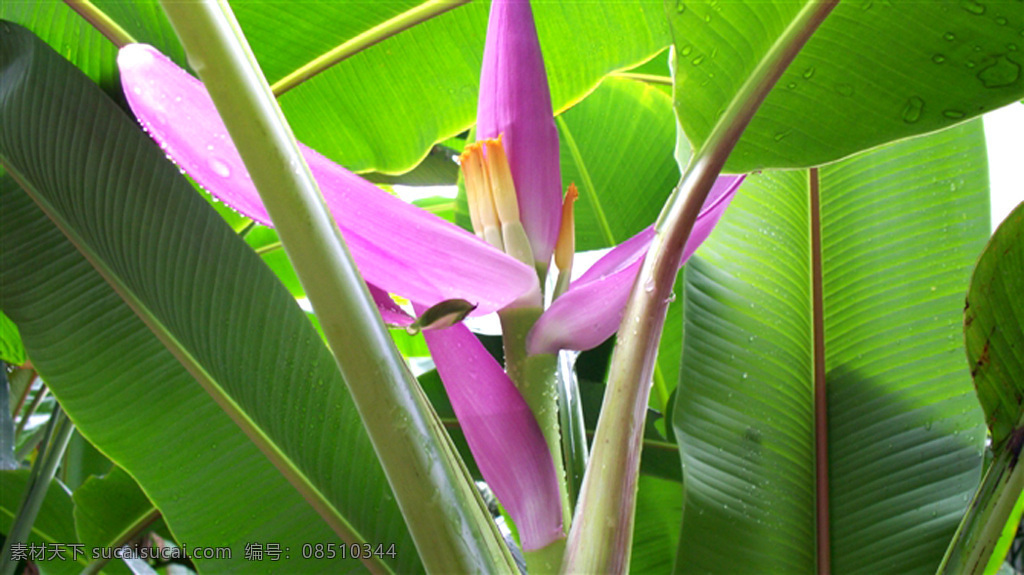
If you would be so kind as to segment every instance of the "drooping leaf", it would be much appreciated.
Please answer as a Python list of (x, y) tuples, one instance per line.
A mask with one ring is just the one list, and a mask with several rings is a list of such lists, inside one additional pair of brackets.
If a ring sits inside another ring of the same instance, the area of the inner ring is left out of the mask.
[(827, 407), (831, 564), (834, 572), (934, 573), (979, 476), (984, 433), (961, 356), (958, 326), (969, 270), (988, 233), (988, 197), (986, 164), (980, 123), (975, 122), (933, 135), (887, 146), (819, 170), (823, 309), (814, 306), (811, 194), (806, 170), (750, 176), (711, 238), (686, 270), (683, 368), (674, 421), (683, 461), (686, 505), (676, 572), (816, 572), (814, 316), (823, 318)]
[[(1020, 99), (1024, 92), (1024, 50), (1024, 6), (1018, 1), (950, 0), (904, 2), (864, 0), (840, 2), (780, 79), (741, 138), (725, 167), (728, 172), (743, 173), (770, 167), (806, 167), (821, 164), (890, 141), (947, 127)], [(783, 0), (748, 2), (696, 2), (680, 0), (666, 3), (676, 44), (676, 108), (687, 136), (698, 149), (740, 87), (804, 4)]]
[[(328, 350), (294, 300), (252, 252), (164, 158), (162, 152), (91, 82), (24, 29), (5, 22), (0, 25), (3, 61), (0, 83), (0, 157), (27, 194), (4, 179), (0, 233), (5, 250), (0, 273), (0, 301), (20, 329), (36, 364), (81, 432), (113, 460), (137, 478), (181, 540), (232, 546), (235, 569), (244, 569), (243, 543), (268, 540), (292, 546), (291, 563), (281, 562), (281, 570), (338, 569), (337, 559), (322, 563), (301, 558), (302, 541), (340, 542), (338, 530), (354, 541), (394, 541), (398, 556), (369, 558), (378, 570), (419, 570), (418, 557), (356, 411)], [(229, 569), (222, 559), (212, 569)]]

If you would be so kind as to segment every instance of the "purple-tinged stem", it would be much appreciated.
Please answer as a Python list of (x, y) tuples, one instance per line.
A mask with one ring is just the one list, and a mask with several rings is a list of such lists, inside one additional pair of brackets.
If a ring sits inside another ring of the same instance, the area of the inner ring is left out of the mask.
[(836, 6), (839, 0), (822, 0), (807, 3), (740, 89), (700, 150), (694, 157), (662, 214), (652, 244), (631, 293), (610, 367), (608, 385), (593, 443), (593, 449), (570, 533), (562, 572), (567, 573), (627, 573), (629, 568), (644, 418), (657, 350), (681, 255), (702, 206), (729, 154), (761, 104), (779, 78), (820, 24)]

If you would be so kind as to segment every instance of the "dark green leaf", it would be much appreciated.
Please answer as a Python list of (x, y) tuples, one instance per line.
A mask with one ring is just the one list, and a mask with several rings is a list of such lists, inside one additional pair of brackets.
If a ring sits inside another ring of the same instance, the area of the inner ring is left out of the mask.
[[(352, 532), (354, 541), (395, 542), (398, 557), (380, 559), (377, 569), (419, 570), (418, 556), (332, 357), (294, 300), (253, 253), (163, 157), (163, 153), (85, 77), (23, 29), (4, 22), (0, 27), (4, 59), (0, 69), (0, 157), (28, 194), (4, 180), (0, 232), (5, 251), (0, 270), (0, 301), (20, 329), (33, 359), (83, 435), (139, 480), (181, 540), (233, 546), (232, 566), (219, 561), (213, 569), (244, 569), (243, 544), (254, 540), (292, 545), (291, 561), (280, 569), (305, 572), (342, 567), (337, 560), (319, 563), (298, 553), (303, 542), (338, 542), (323, 516)], [(319, 516), (295, 487), (322, 507)]]

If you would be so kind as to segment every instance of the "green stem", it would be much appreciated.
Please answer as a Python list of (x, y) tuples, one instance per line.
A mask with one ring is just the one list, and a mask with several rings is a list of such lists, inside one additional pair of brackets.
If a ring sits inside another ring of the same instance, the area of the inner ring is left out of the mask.
[(133, 37), (103, 11), (87, 0), (65, 0), (66, 4), (88, 22), (96, 29), (119, 48), (137, 41)]
[(567, 484), (560, 429), (559, 400), (557, 373), (557, 356), (552, 354), (530, 355), (526, 352), (526, 337), (543, 310), (539, 307), (507, 308), (499, 312), (502, 328), (506, 370), (510, 378), (517, 387), (533, 413), (541, 429), (554, 462), (556, 475), (559, 479), (564, 522), (567, 527), (572, 516)]
[(47, 395), (49, 390), (45, 384), (42, 384), (36, 395), (26, 409), (19, 420), (15, 433), (16, 436), (20, 435), (24, 431), (31, 416), (34, 415)]
[(547, 546), (541, 549), (530, 551), (524, 551), (523, 554), (527, 567), (527, 571), (529, 575), (553, 575), (557, 573), (563, 557), (565, 548), (565, 539), (558, 539)]
[(569, 537), (563, 573), (627, 573), (629, 566), (643, 429), (658, 345), (683, 249), (702, 205), (734, 146), (764, 99), (793, 59), (839, 0), (809, 1), (761, 61), (730, 103), (701, 149), (694, 157), (659, 219), (655, 235), (629, 299), (609, 369), (608, 384), (595, 435), (594, 445)]
[(352, 38), (321, 55), (274, 83), (271, 88), (275, 96), (279, 96), (332, 66), (368, 48), (422, 22), (469, 2), (469, 0), (428, 0)]
[(273, 242), (255, 249), (254, 251), (259, 255), (261, 255), (275, 251), (283, 247), (282, 242), (278, 241), (277, 242)]
[(612, 74), (612, 76), (638, 81), (650, 84), (672, 86), (672, 80), (670, 77), (659, 75), (638, 73), (624, 72), (617, 72)]
[[(282, 242), (313, 307), (362, 418), (427, 572), (513, 572), (516, 567), (484, 504), (443, 429), (395, 347), (331, 217), (290, 130), (226, 1), (193, 3), (163, 0), (163, 5), (193, 66), (205, 83), (277, 229)], [(329, 505), (298, 478), (285, 474), (343, 540), (353, 536)], [(387, 569), (375, 560), (366, 563), (372, 569)]]
[(17, 544), (26, 544), (28, 537), (65, 450), (71, 437), (74, 427), (58, 404), (52, 413), (41, 452), (33, 467), (25, 496), (13, 523), (7, 535), (0, 558), (0, 575), (13, 575), (18, 563), (12, 560), (12, 545)]
[(991, 556), (1024, 488), (1024, 465), (1018, 465), (1024, 440), (1024, 427), (1018, 427), (997, 450), (996, 456), (987, 471), (937, 571), (939, 575), (983, 574)]

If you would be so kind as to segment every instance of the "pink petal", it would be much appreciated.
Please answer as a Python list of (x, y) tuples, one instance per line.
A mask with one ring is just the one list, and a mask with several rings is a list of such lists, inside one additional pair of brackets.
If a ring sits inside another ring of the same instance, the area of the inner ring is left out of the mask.
[(502, 134), (517, 192), (521, 220), (531, 244), (535, 260), (546, 266), (550, 260), (559, 230), (562, 197), (558, 139), (544, 64), (531, 10), (528, 0), (493, 0), (491, 8), (482, 68), (477, 119), (477, 139), (494, 138)]
[[(458, 324), (449, 328), (423, 332), (454, 411), (481, 473), (518, 528), (523, 549), (528, 551), (542, 548), (564, 536), (559, 488), (552, 458), (540, 428), (522, 396), (501, 367), (464, 325)], [(417, 313), (424, 311), (417, 306)]]
[[(387, 193), (307, 147), (299, 145), (365, 281), (396, 294), (430, 306), (442, 300), (460, 298), (479, 305), (476, 314), (484, 314), (500, 309), (537, 285), (536, 272), (461, 229)], [(205, 188), (242, 214), (268, 226), (271, 222), (243, 163), (203, 85), (150, 46), (136, 44), (123, 47), (118, 58), (124, 90), (133, 112), (171, 158)]]
[(413, 324), (415, 319), (402, 309), (390, 296), (387, 292), (371, 284), (367, 284), (370, 293), (381, 314), (383, 321), (390, 326), (398, 326), (405, 327)]
[[(653, 225), (614, 248), (578, 279), (541, 316), (527, 338), (527, 348), (530, 354), (555, 353), (561, 349), (584, 350), (594, 348), (616, 332), (619, 326), (632, 288), (654, 234)], [(680, 268), (710, 234), (727, 207), (744, 176), (723, 176), (718, 178), (707, 198), (690, 235), (680, 262)]]

